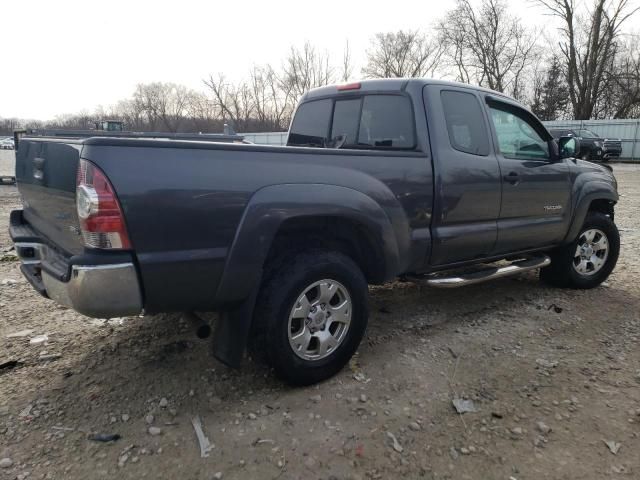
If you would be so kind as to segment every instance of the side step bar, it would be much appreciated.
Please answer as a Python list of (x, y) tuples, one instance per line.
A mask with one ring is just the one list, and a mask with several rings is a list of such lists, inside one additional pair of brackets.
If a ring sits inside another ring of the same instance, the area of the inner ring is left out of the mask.
[(500, 267), (491, 267), (477, 271), (449, 276), (442, 275), (438, 276), (409, 277), (406, 279), (417, 282), (433, 287), (440, 288), (454, 288), (479, 283), (528, 271), (544, 267), (551, 263), (551, 259), (547, 255), (543, 255), (526, 259), (515, 261), (508, 265)]

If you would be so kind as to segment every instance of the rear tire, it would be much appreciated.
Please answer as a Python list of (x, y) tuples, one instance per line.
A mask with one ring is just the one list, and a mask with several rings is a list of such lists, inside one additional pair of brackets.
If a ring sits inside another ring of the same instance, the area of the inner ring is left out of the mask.
[(568, 245), (560, 247), (551, 253), (551, 265), (540, 270), (540, 279), (550, 285), (563, 288), (588, 289), (596, 287), (606, 280), (616, 266), (620, 247), (620, 239), (618, 229), (611, 218), (601, 212), (589, 212), (577, 238)]
[(329, 251), (295, 253), (285, 261), (273, 261), (265, 273), (265, 279), (254, 310), (254, 323), (258, 332), (252, 343), (254, 347), (265, 351), (266, 359), (280, 378), (293, 385), (310, 385), (329, 378), (341, 370), (357, 350), (366, 329), (368, 317), (368, 285), (363, 273), (353, 260), (342, 253)]

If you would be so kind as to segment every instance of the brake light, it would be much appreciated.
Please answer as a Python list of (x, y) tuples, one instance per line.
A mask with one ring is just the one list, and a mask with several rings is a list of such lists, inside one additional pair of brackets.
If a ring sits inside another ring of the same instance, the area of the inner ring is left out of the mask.
[(84, 242), (87, 247), (105, 249), (130, 249), (131, 245), (127, 232), (123, 214), (113, 188), (102, 171), (91, 162), (81, 159), (78, 168), (76, 194), (76, 203), (80, 226)]
[(354, 82), (356, 83), (352, 83), (340, 85), (337, 88), (338, 91), (355, 90), (357, 90), (361, 88), (361, 83), (359, 82)]

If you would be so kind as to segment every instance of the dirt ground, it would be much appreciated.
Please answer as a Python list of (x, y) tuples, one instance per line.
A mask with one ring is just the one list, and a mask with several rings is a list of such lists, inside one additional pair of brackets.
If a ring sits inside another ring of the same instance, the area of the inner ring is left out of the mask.
[(2, 149), (0, 152), (0, 176), (15, 176), (15, 154), (13, 150), (6, 150)]
[[(575, 479), (640, 478), (640, 216), (640, 166), (622, 165), (614, 167), (622, 196), (615, 216), (622, 234), (621, 256), (615, 272), (602, 287), (589, 291), (556, 290), (539, 284), (535, 273), (457, 290), (439, 291), (398, 283), (372, 289), (372, 313), (367, 336), (351, 365), (329, 381), (315, 387), (294, 389), (281, 384), (264, 366), (248, 361), (240, 371), (230, 370), (211, 359), (206, 341), (197, 340), (177, 314), (102, 321), (91, 320), (39, 297), (26, 282), (8, 251), (7, 216), (20, 203), (15, 186), (0, 186), (0, 282), (0, 364), (16, 361), (0, 370), (0, 479), (172, 478), (193, 479), (385, 479), (389, 478), (466, 479)], [(198, 416), (214, 448), (202, 459), (191, 418)], [(460, 415), (451, 406), (453, 398), (472, 400), (477, 411)], [(90, 433), (120, 434), (118, 441), (102, 443), (87, 439)], [(8, 338), (10, 334), (30, 329), (27, 336)], [(48, 341), (38, 344), (36, 335), (47, 335)]]

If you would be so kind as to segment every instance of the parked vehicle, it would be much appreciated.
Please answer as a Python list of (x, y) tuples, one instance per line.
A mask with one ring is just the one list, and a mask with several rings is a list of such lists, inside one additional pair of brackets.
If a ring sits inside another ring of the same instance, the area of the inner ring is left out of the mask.
[(598, 160), (606, 162), (613, 158), (614, 159), (619, 158), (622, 152), (622, 144), (621, 139), (609, 139), (600, 137), (599, 135), (590, 130), (584, 129), (551, 129), (550, 132), (555, 139), (565, 136), (572, 136), (578, 138), (580, 142), (580, 151), (578, 156), (584, 160)]
[(309, 384), (326, 379), (341, 369), (358, 348), (368, 321), (368, 284), (380, 284), (398, 277), (446, 289), (540, 268), (540, 279), (556, 287), (595, 288), (607, 278), (617, 262), (620, 244), (613, 213), (618, 197), (615, 176), (603, 166), (573, 158), (580, 145), (576, 137), (562, 137), (556, 143), (538, 119), (513, 99), (492, 91), (456, 83), (418, 79), (391, 79), (317, 88), (303, 96), (294, 115), (286, 148), (195, 140), (104, 137), (80, 138), (24, 137), (18, 145), (16, 173), (24, 208), (11, 213), (10, 231), (26, 277), (38, 292), (87, 316), (105, 317), (162, 312), (186, 312), (203, 337), (209, 330), (193, 311), (221, 311), (214, 337), (214, 356), (231, 366), (239, 366), (248, 340), (252, 349), (263, 353), (280, 377), (294, 384)]
[(12, 138), (6, 138), (2, 140), (0, 140), (0, 149), (8, 149), (13, 150), (15, 146), (14, 141)]

